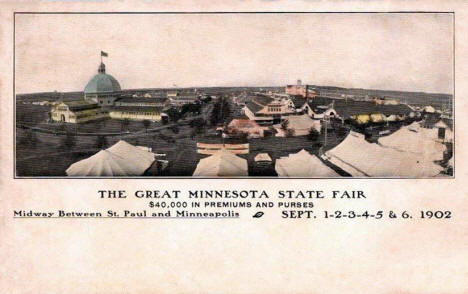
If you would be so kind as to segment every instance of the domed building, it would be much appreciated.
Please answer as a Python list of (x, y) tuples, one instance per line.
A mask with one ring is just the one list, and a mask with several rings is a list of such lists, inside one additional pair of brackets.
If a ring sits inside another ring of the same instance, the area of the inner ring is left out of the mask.
[(112, 75), (106, 74), (105, 65), (102, 61), (98, 69), (98, 74), (94, 75), (91, 79), (87, 84), (84, 90), (84, 99), (87, 101), (97, 103), (101, 106), (110, 106), (114, 105), (115, 100), (119, 99), (121, 92), (121, 88), (119, 83)]
[(168, 105), (168, 101), (167, 97), (148, 95), (141, 97), (128, 97), (128, 94), (123, 94), (119, 83), (112, 75), (106, 74), (105, 64), (101, 61), (97, 74), (91, 78), (85, 87), (84, 92), (84, 99), (77, 101), (60, 101), (54, 106), (53, 106), (49, 115), (51, 120), (69, 123), (82, 123), (94, 120), (109, 118), (113, 119), (146, 120), (157, 121), (161, 120), (161, 110)]

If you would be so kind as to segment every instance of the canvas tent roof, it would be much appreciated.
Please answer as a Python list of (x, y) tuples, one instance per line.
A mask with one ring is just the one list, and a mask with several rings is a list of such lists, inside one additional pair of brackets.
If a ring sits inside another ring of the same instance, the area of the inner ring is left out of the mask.
[(271, 162), (272, 160), (268, 153), (259, 153), (255, 156), (254, 160), (255, 162), (262, 161), (267, 161)]
[(248, 176), (248, 167), (247, 160), (237, 156), (229, 151), (222, 149), (206, 158), (200, 160), (192, 176)]
[(438, 128), (440, 127), (444, 128), (448, 128), (451, 132), (453, 129), (453, 121), (452, 119), (444, 118), (440, 118), (438, 122), (434, 124), (434, 127)]
[(422, 156), (424, 160), (430, 161), (443, 160), (443, 154), (446, 149), (445, 145), (430, 138), (427, 129), (422, 128), (416, 123), (414, 123), (409, 126), (402, 127), (397, 131), (391, 135), (379, 138), (379, 142), (382, 146), (391, 148), (402, 151), (413, 153)]
[(141, 175), (150, 167), (154, 160), (154, 154), (150, 152), (141, 149), (121, 140), (110, 148), (103, 150), (88, 158), (72, 164), (66, 171), (68, 176), (137, 176)]
[(427, 106), (425, 106), (423, 110), (424, 112), (431, 113), (435, 113), (436, 111), (434, 107), (429, 105)]
[(389, 105), (378, 105), (374, 102), (370, 101), (360, 101), (349, 99), (348, 100), (342, 99), (334, 99), (326, 97), (318, 96), (308, 101), (308, 104), (311, 109), (315, 111), (319, 111), (319, 106), (328, 106), (332, 105), (340, 117), (348, 118), (354, 115), (377, 113), (381, 113), (387, 116), (394, 115), (404, 115), (409, 114), (412, 110), (409, 106), (405, 104)]
[(454, 167), (454, 157), (452, 156), (449, 160), (447, 164), (448, 164), (448, 166)]
[(301, 96), (291, 96), (291, 98), (290, 98), (293, 103), (295, 107), (295, 108), (299, 108), (303, 106), (307, 100), (307, 99)]
[(304, 114), (304, 115), (289, 116), (288, 121), (289, 121), (288, 128), (295, 129), (309, 129), (313, 126), (316, 130), (320, 131), (320, 121), (315, 120), (311, 119), (308, 115)]
[(76, 101), (63, 101), (63, 103), (67, 105), (71, 111), (75, 111), (91, 109), (96, 108), (98, 107), (97, 103), (89, 102), (85, 100), (80, 100)]
[(268, 96), (262, 95), (259, 94), (259, 95), (254, 96), (252, 99), (253, 102), (262, 106), (266, 106), (276, 100)]
[(305, 150), (303, 149), (297, 153), (288, 155), (287, 157), (283, 157), (276, 160), (275, 169), (278, 175), (278, 176), (289, 177), (295, 176), (302, 177), (335, 177), (339, 176), (335, 171), (326, 165), (319, 159), (315, 156), (310, 154)]
[(254, 121), (249, 119), (245, 119), (235, 118), (230, 122), (228, 126), (230, 127), (237, 128), (262, 128)]
[(151, 96), (149, 97), (145, 96), (143, 97), (124, 97), (117, 100), (118, 102), (127, 103), (158, 103), (165, 102), (168, 98), (164, 96), (165, 97), (158, 97), (160, 96), (155, 97)]
[(251, 101), (249, 101), (246, 103), (246, 107), (251, 111), (254, 113), (258, 112), (259, 111), (265, 107), (260, 105), (259, 105)]
[(325, 154), (329, 161), (339, 167), (353, 176), (364, 177), (368, 176), (372, 177), (431, 177), (436, 176), (442, 171), (442, 167), (424, 157), (419, 154), (402, 151), (391, 148), (386, 148), (376, 144), (369, 143), (365, 140), (363, 135), (355, 132), (350, 132), (346, 139), (337, 146), (329, 151)]

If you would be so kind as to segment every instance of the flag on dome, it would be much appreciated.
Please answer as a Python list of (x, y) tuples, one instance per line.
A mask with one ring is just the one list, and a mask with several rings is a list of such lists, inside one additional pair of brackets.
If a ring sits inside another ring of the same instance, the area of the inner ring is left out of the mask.
[(108, 57), (108, 53), (107, 53), (103, 51), (101, 51), (101, 57)]

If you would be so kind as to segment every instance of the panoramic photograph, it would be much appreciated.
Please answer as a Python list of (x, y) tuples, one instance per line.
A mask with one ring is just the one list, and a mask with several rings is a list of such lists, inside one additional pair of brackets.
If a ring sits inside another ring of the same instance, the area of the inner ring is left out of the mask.
[(15, 175), (19, 178), (181, 177), (196, 178), (238, 177), (299, 178), (449, 178), (454, 176), (454, 65), (453, 13), (229, 13), (59, 14), (16, 13), (15, 18), (14, 72), (15, 108)]

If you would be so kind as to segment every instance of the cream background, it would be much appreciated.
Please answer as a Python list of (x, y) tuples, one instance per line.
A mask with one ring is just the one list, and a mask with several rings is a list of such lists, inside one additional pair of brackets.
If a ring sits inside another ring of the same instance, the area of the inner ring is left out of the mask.
[[(467, 184), (468, 173), (465, 129), (468, 125), (466, 116), (467, 74), (467, 8), (463, 1), (381, 1), (377, 3), (368, 1), (249, 1), (189, 1), (178, 4), (144, 1), (133, 3), (117, 1), (104, 3), (36, 2), (0, 2), (1, 97), (0, 152), (0, 288), (2, 293), (344, 293), (468, 293), (468, 261)], [(115, 180), (13, 179), (13, 160), (12, 45), (12, 13), (18, 11), (240, 11), (252, 10), (327, 11), (333, 10), (378, 11), (398, 10), (455, 11), (456, 39), (456, 179), (406, 180), (294, 180), (272, 179), (213, 180), (161, 179)], [(72, 220), (12, 219), (12, 209), (111, 209), (128, 208), (143, 209), (146, 202), (132, 200), (99, 200), (95, 191), (104, 189), (198, 189), (245, 188), (266, 189), (272, 193), (278, 189), (362, 189), (369, 197), (366, 201), (344, 202), (321, 201), (317, 203), (318, 209), (389, 209), (415, 211), (426, 209), (452, 210), (454, 218), (448, 221), (327, 221), (281, 220), (277, 211), (268, 211), (264, 218), (256, 220), (243, 213), (240, 220)]]

